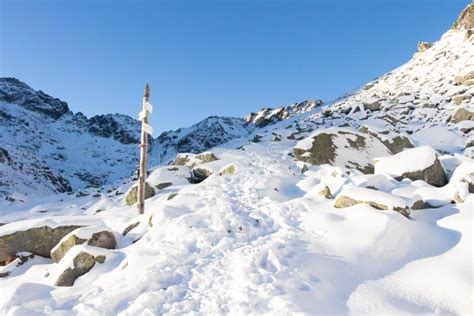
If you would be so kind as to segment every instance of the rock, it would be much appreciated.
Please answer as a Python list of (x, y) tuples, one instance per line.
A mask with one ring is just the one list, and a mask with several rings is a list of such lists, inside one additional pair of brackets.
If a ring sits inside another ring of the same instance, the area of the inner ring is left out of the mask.
[(73, 286), (76, 280), (81, 276), (85, 274), (91, 270), (94, 266), (96, 262), (103, 263), (105, 260), (105, 256), (101, 255), (96, 257), (86, 252), (82, 251), (77, 254), (74, 258), (72, 263), (73, 267), (72, 268), (68, 268), (61, 273), (54, 286)]
[(236, 167), (235, 164), (231, 164), (229, 165), (224, 167), (219, 171), (219, 175), (234, 175), (236, 171)]
[(456, 111), (451, 120), (451, 122), (455, 124), (466, 120), (474, 121), (474, 112), (472, 112), (468, 110), (465, 108), (461, 108)]
[(408, 136), (402, 136), (398, 135), (391, 139), (392, 140), (386, 140), (382, 142), (389, 148), (391, 152), (395, 154), (400, 152), (408, 148), (413, 148), (415, 147)]
[(413, 180), (411, 181), (421, 180), (438, 187), (444, 186), (447, 182), (445, 172), (438, 158), (435, 150), (429, 146), (424, 146), (403, 151), (390, 157), (383, 157), (375, 159), (374, 163), (376, 174), (387, 174), (399, 180), (406, 178)]
[(52, 249), (57, 245), (62, 238), (71, 232), (81, 227), (76, 225), (69, 225), (67, 226), (60, 226), (53, 228), (46, 226), (39, 227), (21, 231), (17, 231), (11, 234), (0, 236), (0, 262), (5, 261), (9, 255), (24, 251), (44, 257), (49, 257)]
[(315, 165), (329, 164), (338, 167), (358, 170), (364, 173), (372, 173), (373, 169), (372, 160), (380, 154), (390, 155), (391, 153), (386, 146), (373, 136), (339, 128), (333, 128), (316, 132), (297, 143), (294, 149), (294, 155), (296, 160), (306, 162)]
[(358, 131), (362, 133), (368, 134), (378, 139), (389, 149), (391, 153), (395, 154), (400, 152), (407, 148), (413, 148), (414, 146), (409, 137), (402, 135), (395, 135), (397, 136), (389, 135), (380, 135), (382, 133), (372, 130), (369, 126), (365, 125), (360, 127)]
[(319, 190), (319, 195), (320, 195), (328, 199), (332, 199), (332, 195), (330, 190), (329, 187), (325, 186), (320, 192)]
[(380, 191), (367, 188), (362, 188), (354, 186), (344, 188), (340, 194), (337, 197), (334, 203), (334, 208), (344, 208), (353, 206), (359, 204), (367, 204), (378, 210), (393, 210), (403, 215), (408, 217), (410, 213), (410, 210), (405, 200), (397, 196)]
[(114, 249), (117, 243), (114, 235), (112, 232), (100, 227), (82, 227), (70, 233), (61, 240), (51, 251), (51, 257), (55, 262), (59, 262), (66, 254), (72, 247), (86, 243), (91, 246), (107, 249)]
[(373, 112), (375, 111), (379, 111), (381, 108), (381, 104), (380, 100), (378, 100), (373, 102), (367, 103), (365, 103), (365, 107), (369, 110)]
[(140, 222), (135, 222), (137, 223), (134, 223), (126, 227), (122, 233), (123, 236), (127, 236), (126, 235), (140, 224)]
[(457, 105), (461, 105), (464, 100), (470, 100), (471, 98), (470, 96), (466, 95), (456, 95), (458, 96), (454, 96), (452, 100), (453, 100), (453, 102)]
[(419, 42), (417, 45), (418, 52), (423, 52), (427, 50), (433, 46), (433, 43), (425, 42)]
[(185, 154), (178, 154), (175, 159), (173, 163), (175, 165), (179, 165), (186, 166), (190, 168), (194, 168), (196, 166), (200, 164), (206, 163), (218, 160), (218, 158), (211, 152), (204, 152), (196, 155), (187, 153)]
[(264, 108), (256, 113), (250, 113), (245, 119), (246, 122), (255, 124), (256, 127), (261, 128), (274, 123), (284, 120), (288, 119), (295, 115), (307, 112), (323, 104), (323, 101), (317, 99), (315, 100), (309, 100), (293, 104), (293, 105), (276, 108)]
[(196, 184), (201, 182), (208, 178), (209, 176), (213, 174), (212, 170), (211, 170), (204, 168), (196, 167), (192, 170), (191, 174), (192, 173), (191, 177), (189, 180), (190, 183)]
[(468, 31), (467, 29), (464, 39), (466, 41), (473, 41), (474, 39), (474, 30), (470, 29)]
[[(130, 206), (138, 202), (137, 201), (138, 188), (135, 184), (127, 193), (125, 199), (126, 205)], [(145, 183), (145, 199), (147, 199), (154, 196), (155, 192), (153, 188), (147, 183)]]
[(161, 190), (168, 187), (172, 185), (172, 183), (170, 182), (163, 182), (165, 183), (160, 183), (156, 185), (156, 188), (160, 190)]
[(177, 193), (173, 193), (171, 194), (167, 197), (167, 199), (168, 201), (173, 199), (179, 194)]

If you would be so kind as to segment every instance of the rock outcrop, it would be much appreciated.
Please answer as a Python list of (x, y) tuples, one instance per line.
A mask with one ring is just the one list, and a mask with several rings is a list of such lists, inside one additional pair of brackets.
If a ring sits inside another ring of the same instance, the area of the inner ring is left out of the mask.
[(9, 255), (24, 251), (44, 257), (49, 257), (52, 249), (57, 245), (62, 238), (71, 232), (82, 226), (76, 225), (69, 225), (65, 226), (60, 226), (52, 228), (51, 227), (45, 226), (19, 231), (6, 235), (0, 236), (0, 262), (5, 261)]
[(471, 3), (464, 9), (454, 24), (453, 23), (452, 29), (459, 30), (467, 30), (474, 29), (474, 3)]
[(110, 231), (106, 229), (98, 227), (84, 227), (73, 231), (67, 235), (52, 249), (51, 253), (51, 257), (55, 262), (59, 262), (66, 254), (71, 248), (77, 245), (85, 244), (96, 247), (107, 249), (114, 249), (117, 243), (114, 234)]
[(328, 164), (348, 169), (355, 169), (365, 173), (372, 173), (373, 169), (372, 160), (380, 154), (387, 155), (391, 154), (385, 145), (373, 136), (343, 129), (326, 129), (328, 130), (318, 131), (307, 138), (297, 143), (294, 149), (294, 155), (297, 160), (310, 163), (316, 165)]

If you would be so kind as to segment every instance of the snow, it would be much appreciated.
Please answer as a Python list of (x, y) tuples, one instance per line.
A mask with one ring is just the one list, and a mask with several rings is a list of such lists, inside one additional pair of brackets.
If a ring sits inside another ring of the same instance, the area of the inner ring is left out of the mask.
[(437, 157), (436, 152), (431, 146), (424, 146), (411, 149), (407, 149), (395, 155), (387, 157), (379, 157), (374, 160), (375, 174), (387, 174), (397, 178), (407, 172), (421, 171), (433, 165)]

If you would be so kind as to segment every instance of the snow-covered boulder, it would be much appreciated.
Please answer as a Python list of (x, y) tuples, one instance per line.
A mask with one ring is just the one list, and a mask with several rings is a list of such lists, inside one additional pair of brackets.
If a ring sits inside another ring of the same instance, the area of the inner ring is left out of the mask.
[(175, 159), (173, 163), (173, 165), (182, 166), (187, 166), (190, 168), (192, 168), (200, 164), (207, 163), (218, 160), (218, 158), (211, 152), (205, 152), (195, 155), (196, 154), (186, 153), (178, 154)]
[(364, 125), (357, 130), (362, 133), (368, 134), (378, 139), (394, 154), (398, 153), (402, 151), (407, 148), (411, 148), (415, 147), (410, 138), (406, 135), (385, 130), (381, 131), (375, 127), (367, 125)]
[(374, 160), (375, 174), (387, 174), (399, 180), (406, 178), (413, 180), (422, 180), (432, 185), (439, 187), (444, 186), (447, 182), (445, 172), (438, 158), (435, 150), (429, 146), (424, 146), (406, 150), (395, 155), (387, 157), (379, 157)]
[(406, 200), (400, 197), (384, 192), (372, 189), (358, 187), (356, 186), (346, 186), (336, 198), (334, 203), (334, 207), (339, 208), (344, 208), (359, 204), (367, 204), (379, 210), (393, 210), (400, 213), (405, 216), (409, 216), (410, 210)]
[[(136, 203), (137, 203), (138, 187), (135, 185), (127, 192), (125, 200), (126, 205), (130, 206)], [(145, 199), (147, 199), (154, 196), (155, 192), (153, 188), (146, 182), (145, 185)]]
[(298, 142), (294, 149), (294, 155), (297, 160), (310, 163), (314, 165), (319, 165), (328, 164), (347, 169), (356, 169), (364, 173), (372, 173), (373, 169), (372, 160), (378, 156), (386, 156), (391, 154), (387, 147), (378, 139), (370, 135), (343, 129), (332, 128), (319, 131), (314, 133), (310, 136)]
[(98, 252), (93, 248), (82, 246), (74, 246), (67, 254), (56, 268), (59, 272), (59, 276), (55, 282), (55, 286), (73, 286), (77, 279), (88, 272), (94, 267), (96, 263), (104, 263), (107, 257), (105, 254)]
[[(45, 225), (44, 226), (27, 229), (25, 227), (20, 230), (16, 231), (0, 236), (0, 262), (4, 262), (7, 258), (9, 256), (16, 253), (25, 251), (37, 255), (44, 257), (49, 257), (51, 250), (63, 237), (81, 226), (77, 225), (68, 225), (52, 227)], [(2, 230), (8, 229), (9, 224), (2, 226)]]
[(108, 229), (104, 227), (83, 227), (75, 230), (70, 233), (64, 237), (51, 251), (51, 257), (55, 262), (59, 262), (71, 248), (77, 245), (86, 244), (88, 245), (106, 249), (114, 249), (117, 243), (113, 232)]
[(458, 123), (467, 120), (474, 121), (474, 112), (471, 111), (465, 108), (459, 108), (454, 114), (451, 120), (452, 123)]

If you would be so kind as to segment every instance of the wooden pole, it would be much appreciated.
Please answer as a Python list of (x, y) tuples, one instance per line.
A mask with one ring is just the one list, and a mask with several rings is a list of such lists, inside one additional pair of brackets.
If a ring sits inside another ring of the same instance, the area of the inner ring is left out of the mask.
[(137, 195), (138, 205), (137, 203), (139, 213), (143, 215), (145, 208), (145, 186), (147, 174), (147, 157), (148, 135), (145, 131), (143, 127), (143, 123), (148, 125), (148, 112), (145, 107), (145, 103), (149, 102), (150, 92), (150, 88), (147, 82), (145, 89), (143, 101), (143, 110), (146, 114), (142, 121), (142, 125), (140, 147), (140, 152), (139, 175), (138, 190)]

